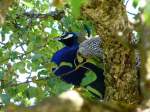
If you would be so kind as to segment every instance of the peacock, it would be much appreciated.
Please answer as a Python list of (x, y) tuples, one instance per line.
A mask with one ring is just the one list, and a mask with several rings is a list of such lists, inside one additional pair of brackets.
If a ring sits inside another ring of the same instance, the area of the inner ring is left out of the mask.
[[(103, 99), (105, 91), (105, 87), (104, 78), (103, 69), (97, 66), (89, 61), (87, 63), (86, 58), (83, 57), (83, 58), (82, 62), (79, 62), (77, 56), (78, 58), (78, 55), (83, 53), (84, 55), (85, 56), (86, 56), (85, 54), (89, 54), (93, 52), (97, 55), (94, 56), (98, 56), (102, 58), (99, 54), (101, 54), (102, 50), (103, 49), (98, 49), (96, 50), (94, 46), (98, 47), (100, 43), (101, 42), (96, 40), (99, 38), (95, 38), (91, 39), (88, 45), (90, 46), (83, 46), (89, 41), (84, 41), (81, 43), (78, 42), (78, 41), (80, 37), (78, 33), (72, 32), (65, 32), (59, 37), (55, 38), (55, 40), (59, 41), (64, 44), (64, 47), (56, 52), (53, 56), (51, 60), (51, 62), (54, 62), (58, 67), (53, 69), (54, 74), (57, 76), (58, 76), (64, 81), (68, 83), (70, 83), (76, 86), (80, 86), (80, 85), (82, 81), (85, 76), (85, 73), (90, 70), (91, 71), (95, 73), (97, 78), (96, 79), (96, 80), (92, 82), (87, 86), (89, 86), (100, 92), (102, 96)], [(92, 51), (88, 51), (86, 50), (91, 50), (92, 49), (94, 50)], [(90, 47), (91, 46), (92, 46), (91, 49), (89, 49)], [(80, 66), (81, 65), (83, 66)]]

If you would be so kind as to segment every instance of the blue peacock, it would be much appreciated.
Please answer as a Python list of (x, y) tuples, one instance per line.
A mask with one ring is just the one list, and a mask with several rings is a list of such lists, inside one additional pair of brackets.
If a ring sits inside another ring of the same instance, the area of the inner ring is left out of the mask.
[[(96, 55), (94, 56), (100, 56), (98, 55), (102, 53), (101, 49), (94, 49), (94, 46), (99, 47), (100, 41), (98, 41), (96, 40), (101, 38), (90, 39), (90, 40), (86, 42), (86, 41), (80, 44), (79, 45), (78, 39), (79, 41), (79, 37), (78, 33), (70, 32), (65, 32), (59, 37), (55, 38), (55, 40), (57, 40), (63, 43), (64, 45), (64, 47), (56, 52), (53, 56), (51, 60), (53, 62), (58, 66), (57, 68), (53, 69), (54, 74), (58, 76), (63, 80), (68, 83), (70, 83), (76, 86), (80, 86), (80, 84), (82, 80), (85, 76), (85, 73), (89, 70), (90, 70), (96, 74), (96, 80), (90, 83), (89, 86), (95, 89), (101, 93), (102, 95), (102, 97), (104, 97), (105, 87), (104, 79), (103, 70), (104, 69), (100, 68), (94, 64), (91, 63), (86, 61), (85, 57), (81, 63), (80, 61), (80, 65), (82, 62), (82, 66), (78, 66), (79, 63), (77, 59), (77, 55), (82, 53), (85, 55), (92, 53)], [(62, 64), (64, 61), (65, 63), (66, 64)], [(87, 50), (93, 50), (91, 51), (93, 52), (89, 51)], [(67, 64), (66, 63), (69, 63), (69, 65)], [(89, 45), (91, 46), (86, 46)], [(85, 53), (83, 52), (86, 51)], [(85, 48), (86, 50), (84, 50)]]

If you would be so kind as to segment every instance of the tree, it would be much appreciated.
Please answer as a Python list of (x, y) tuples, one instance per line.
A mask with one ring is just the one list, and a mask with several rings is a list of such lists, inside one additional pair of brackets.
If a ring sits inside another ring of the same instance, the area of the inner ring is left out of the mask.
[[(131, 33), (132, 31), (129, 26), (129, 20), (128, 22), (126, 11), (122, 1), (117, 0), (119, 1), (114, 0), (106, 1), (96, 0), (91, 2), (89, 6), (83, 8), (83, 10), (82, 14), (84, 14), (90, 18), (94, 23), (95, 24), (97, 33), (102, 36), (104, 43), (104, 53), (105, 57), (104, 61), (105, 65), (105, 77), (107, 86), (106, 89), (106, 95), (105, 100), (109, 100), (108, 101), (112, 100), (125, 102), (132, 103), (137, 102), (139, 98), (139, 93), (137, 80), (138, 80), (137, 74), (135, 66), (134, 54), (134, 50), (130, 44), (132, 34)], [(119, 36), (119, 32), (123, 33), (121, 34), (123, 35)]]
[[(59, 0), (55, 0), (51, 3), (46, 0), (41, 1), (39, 0), (26, 0), (22, 1), (8, 2), (13, 5), (8, 8), (9, 5), (4, 5), (4, 8), (1, 8), (2, 12), (1, 17), (6, 19), (1, 27), (0, 56), (0, 76), (1, 86), (0, 90), (1, 92), (0, 96), (2, 101), (2, 105), (7, 105), (10, 101), (28, 106), (32, 103), (30, 99), (35, 99), (36, 103), (49, 96), (55, 96), (64, 91), (72, 87), (73, 86), (62, 81), (54, 75), (51, 70), (55, 65), (50, 62), (50, 57), (63, 45), (51, 39), (57, 36), (64, 30), (79, 32), (83, 31), (83, 23), (85, 23), (92, 27), (94, 33), (99, 35), (103, 38), (104, 60), (105, 79), (106, 87), (106, 94), (104, 100), (106, 102), (116, 102), (128, 104), (136, 104), (142, 101), (148, 102), (146, 100), (142, 100), (139, 89), (139, 79), (137, 73), (137, 69), (135, 66), (135, 48), (138, 48), (140, 52), (142, 61), (141, 68), (142, 79), (141, 82), (145, 84), (143, 89), (141, 89), (144, 96), (149, 100), (149, 91), (147, 91), (149, 82), (146, 78), (148, 75), (149, 67), (145, 68), (144, 64), (148, 65), (149, 61), (148, 62), (149, 57), (148, 53), (149, 49), (149, 39), (148, 40), (149, 34), (149, 5), (147, 4), (144, 11), (137, 14), (135, 20), (142, 20), (135, 24), (131, 24), (128, 19), (126, 10), (122, 0), (88, 0), (90, 1), (82, 0), (73, 0), (67, 1)], [(131, 41), (133, 36), (132, 33), (134, 29), (139, 32), (141, 43), (134, 46)], [(133, 5), (136, 7), (139, 1), (138, 0), (134, 0)], [(60, 10), (51, 11), (51, 10), (54, 6)], [(18, 80), (19, 77), (24, 77), (24, 81)], [(146, 19), (143, 21), (140, 17), (144, 15)], [(85, 17), (80, 17), (80, 7), (81, 9), (81, 13)], [(4, 0), (2, 4), (8, 4)], [(69, 15), (64, 15), (66, 11)], [(111, 103), (113, 106), (118, 104)], [(89, 103), (89, 105), (94, 105), (93, 103)], [(119, 105), (118, 108), (120, 112)]]

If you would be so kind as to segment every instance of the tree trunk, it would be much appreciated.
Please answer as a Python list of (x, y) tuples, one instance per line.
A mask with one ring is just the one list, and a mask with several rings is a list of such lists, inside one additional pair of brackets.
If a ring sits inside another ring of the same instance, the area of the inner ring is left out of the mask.
[[(140, 53), (141, 55), (141, 68), (140, 73), (141, 71), (140, 75), (141, 73), (141, 88), (144, 98), (144, 103), (143, 103), (145, 106), (150, 108), (150, 25), (142, 24), (144, 25), (141, 25), (140, 29), (139, 27), (140, 33), (142, 30), (141, 37)], [(148, 2), (149, 4), (150, 2), (150, 1)]]
[(122, 1), (120, 0), (91, 0), (91, 2), (81, 8), (81, 12), (82, 14), (93, 22), (96, 28), (97, 34), (99, 34), (101, 38), (102, 37), (103, 41), (104, 57), (105, 80), (106, 88), (104, 101), (117, 101), (125, 103), (138, 103), (140, 99), (139, 100), (140, 97), (139, 92), (137, 71), (135, 67), (134, 49), (133, 49), (131, 44), (130, 43), (131, 35), (132, 30), (130, 29), (128, 19), (126, 13), (125, 6), (124, 6)]

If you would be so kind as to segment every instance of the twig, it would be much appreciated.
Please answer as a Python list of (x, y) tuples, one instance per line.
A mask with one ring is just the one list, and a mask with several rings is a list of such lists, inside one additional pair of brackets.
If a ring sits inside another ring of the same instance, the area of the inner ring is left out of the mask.
[(136, 16), (137, 14), (127, 11), (127, 13), (131, 14), (132, 15)]
[(5, 43), (1, 42), (0, 43), (1, 44), (5, 46)]
[[(46, 44), (42, 46), (38, 46), (37, 48), (30, 50), (32, 51), (25, 52), (25, 53), (18, 56), (17, 57), (19, 58), (24, 56), (28, 54), (29, 54), (37, 49), (40, 49), (46, 46)], [(0, 64), (10, 59), (11, 58), (7, 58), (1, 61), (0, 60)]]
[(31, 77), (32, 73), (32, 71), (31, 69), (29, 73), (28, 72), (29, 76), (28, 76), (26, 81), (28, 82)]
[[(14, 84), (11, 84), (10, 82), (5, 85), (5, 87), (2, 88), (1, 86), (0, 89), (2, 89), (14, 87), (24, 84), (28, 83), (33, 82), (44, 80), (47, 80), (51, 78), (49, 77), (47, 77), (45, 78), (38, 79), (34, 81), (33, 80), (29, 80), (27, 81)], [(6, 86), (7, 84), (9, 86)]]
[(33, 13), (32, 12), (30, 13), (26, 12), (22, 15), (24, 15), (31, 18), (44, 18), (53, 17), (54, 20), (60, 20), (64, 17), (65, 13), (63, 10), (55, 10), (57, 11), (53, 11), (45, 14), (39, 14), (41, 13), (37, 14)]
[(125, 3), (125, 6), (127, 6), (127, 5), (129, 1), (130, 0), (126, 0), (128, 1)]

